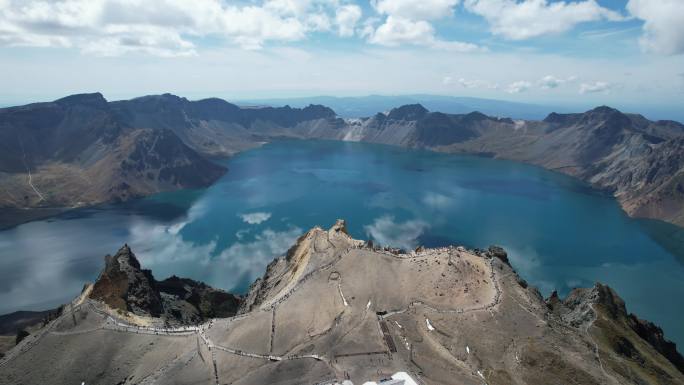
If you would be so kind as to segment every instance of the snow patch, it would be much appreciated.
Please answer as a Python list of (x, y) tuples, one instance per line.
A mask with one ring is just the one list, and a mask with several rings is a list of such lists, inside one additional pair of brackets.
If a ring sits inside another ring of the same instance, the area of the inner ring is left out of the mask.
[(426, 318), (426, 322), (427, 328), (429, 331), (434, 331), (435, 329), (432, 325), (429, 319)]

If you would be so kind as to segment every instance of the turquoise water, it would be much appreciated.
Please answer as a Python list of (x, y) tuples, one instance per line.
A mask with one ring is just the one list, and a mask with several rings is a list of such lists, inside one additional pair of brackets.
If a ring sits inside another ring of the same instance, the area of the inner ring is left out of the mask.
[(312, 226), (330, 227), (338, 217), (346, 219), (352, 236), (404, 248), (458, 244), (473, 248), (499, 244), (508, 250), (515, 268), (546, 295), (555, 289), (565, 295), (572, 287), (592, 285), (597, 280), (613, 286), (626, 301), (629, 310), (662, 326), (669, 338), (684, 344), (684, 265), (682, 256), (683, 232), (674, 226), (628, 218), (613, 199), (573, 179), (532, 166), (512, 162), (468, 156), (449, 155), (368, 144), (313, 141), (288, 141), (271, 144), (239, 155), (225, 162), (231, 171), (207, 190), (167, 193), (121, 205), (78, 210), (49, 220), (33, 222), (0, 233), (0, 314), (19, 309), (42, 308), (64, 302), (78, 293), (85, 281), (93, 281), (103, 265), (103, 255), (114, 252), (126, 241), (145, 265), (160, 279), (173, 274), (191, 277), (228, 290), (244, 291), (272, 258), (285, 252), (298, 236)]

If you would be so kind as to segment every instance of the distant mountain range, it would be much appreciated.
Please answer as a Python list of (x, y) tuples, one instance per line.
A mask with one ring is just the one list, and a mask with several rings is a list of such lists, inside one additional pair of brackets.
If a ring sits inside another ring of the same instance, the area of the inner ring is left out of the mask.
[(551, 113), (542, 120), (526, 120), (490, 116), (481, 112), (456, 113), (431, 112), (421, 104), (410, 104), (369, 114), (364, 118), (344, 119), (328, 106), (311, 105), (301, 108), (284, 107), (238, 106), (216, 98), (194, 101), (168, 94), (143, 97), (109, 103), (99, 93), (70, 96), (53, 102), (0, 109), (0, 207), (11, 208), (74, 206), (122, 200), (168, 190), (206, 186), (222, 175), (226, 169), (206, 159), (225, 157), (279, 138), (326, 139), (369, 142), (454, 153), (467, 153), (527, 162), (574, 176), (612, 193), (630, 215), (661, 219), (684, 227), (684, 125), (674, 121), (651, 121), (640, 115), (624, 113), (604, 106), (582, 113)]
[(387, 112), (396, 107), (409, 104), (420, 104), (432, 111), (438, 111), (451, 114), (461, 114), (476, 111), (492, 116), (509, 117), (516, 119), (522, 119), (541, 120), (551, 112), (571, 112), (573, 110), (559, 106), (524, 103), (482, 98), (446, 96), (422, 94), (414, 95), (399, 95), (395, 96), (375, 95), (351, 97), (318, 96), (310, 97), (239, 100), (234, 103), (243, 106), (280, 106), (289, 105), (293, 107), (301, 108), (313, 104), (318, 104), (330, 107), (342, 118), (359, 118), (371, 116), (378, 112)]

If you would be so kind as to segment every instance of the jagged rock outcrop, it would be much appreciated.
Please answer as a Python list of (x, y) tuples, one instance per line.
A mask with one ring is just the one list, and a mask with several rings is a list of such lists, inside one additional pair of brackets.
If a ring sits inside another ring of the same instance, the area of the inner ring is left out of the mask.
[(105, 256), (105, 267), (94, 284), (90, 297), (102, 301), (113, 308), (132, 312), (138, 315), (157, 317), (161, 315), (163, 310), (162, 299), (151, 271), (141, 269), (139, 262), (129, 247), (125, 245), (113, 256), (109, 255)]
[(141, 316), (163, 318), (166, 322), (186, 324), (194, 324), (213, 317), (229, 317), (235, 315), (241, 302), (241, 298), (221, 290), (213, 288), (203, 283), (189, 279), (173, 276), (162, 281), (156, 281), (150, 270), (142, 269), (138, 260), (129, 247), (125, 245), (113, 256), (105, 256), (105, 267), (96, 281), (90, 294), (90, 298), (104, 302), (111, 308), (129, 312)]
[(169, 304), (174, 302), (183, 301), (192, 305), (197, 311), (197, 316), (195, 321), (213, 318), (221, 318), (230, 317), (235, 315), (241, 303), (241, 298), (237, 296), (222, 290), (216, 289), (204, 283), (186, 278), (180, 278), (175, 275), (164, 280), (157, 282), (157, 286), (163, 298), (167, 298), (164, 303), (166, 311), (171, 314), (174, 318), (179, 318), (180, 314), (173, 314), (175, 310), (171, 310)]
[[(678, 352), (674, 343), (664, 338), (662, 329), (650, 322), (639, 319), (636, 315), (627, 312), (624, 301), (610, 287), (597, 283), (591, 288), (578, 288), (571, 291), (567, 298), (561, 300), (555, 291), (546, 301), (547, 305), (555, 315), (559, 317), (566, 323), (576, 328), (592, 331), (597, 334), (597, 339), (601, 344), (603, 348), (619, 356), (623, 360), (622, 364), (629, 365), (639, 376), (646, 377), (651, 376), (656, 369), (649, 363), (656, 352), (666, 359), (681, 372), (684, 373), (684, 357)], [(589, 328), (593, 327), (601, 328), (599, 332)]]

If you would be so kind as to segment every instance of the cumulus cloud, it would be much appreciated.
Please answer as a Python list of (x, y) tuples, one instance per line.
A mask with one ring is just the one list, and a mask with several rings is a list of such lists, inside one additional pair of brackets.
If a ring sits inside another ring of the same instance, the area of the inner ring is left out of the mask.
[(592, 93), (609, 92), (612, 87), (610, 83), (602, 81), (598, 81), (590, 83), (583, 83), (580, 85), (579, 92), (581, 94)]
[(346, 5), (339, 8), (336, 13), (335, 19), (338, 26), (338, 34), (343, 37), (348, 37), (354, 35), (356, 26), (358, 22), (362, 16), (362, 12), (360, 7), (356, 5)]
[(402, 223), (396, 222), (393, 216), (386, 215), (376, 219), (373, 224), (364, 226), (367, 235), (380, 244), (401, 248), (407, 250), (417, 247), (418, 239), (429, 226), (426, 222), (419, 220), (410, 220)]
[[(459, 85), (464, 88), (477, 88), (498, 89), (500, 84), (490, 82), (485, 80), (473, 79), (460, 78), (454, 82)], [(448, 84), (454, 83), (452, 79)]]
[(572, 82), (576, 80), (576, 76), (572, 76), (567, 78), (559, 78), (552, 75), (546, 75), (537, 82), (540, 88), (545, 89), (553, 89), (558, 87), (569, 82)]
[(436, 32), (430, 21), (450, 16), (453, 12), (453, 7), (458, 4), (461, 0), (427, 0), (423, 1), (401, 0), (373, 0), (370, 5), (381, 15), (386, 16), (384, 20), (376, 18), (372, 18), (367, 21), (362, 35), (367, 37), (369, 43), (393, 47), (404, 45), (417, 45), (436, 49), (460, 52), (470, 52), (483, 51), (484, 48), (472, 43), (444, 40), (437, 37)]
[(270, 218), (272, 214), (267, 212), (256, 212), (252, 213), (242, 214), (240, 216), (243, 221), (248, 224), (259, 224), (266, 221)]
[(509, 84), (506, 89), (506, 92), (511, 93), (519, 93), (527, 91), (532, 85), (529, 81), (516, 81)]
[(618, 13), (600, 6), (595, 0), (588, 0), (572, 2), (561, 1), (553, 2), (546, 0), (465, 0), (464, 5), (467, 10), (485, 18), (489, 24), (492, 33), (513, 40), (521, 40), (544, 35), (566, 32), (578, 24), (585, 22), (604, 20), (618, 21), (625, 18)]
[(461, 1), (459, 0), (423, 0), (419, 1), (411, 0), (371, 0), (371, 5), (378, 13), (390, 15), (407, 19), (420, 20), (428, 20), (439, 19), (451, 15), (455, 6)]
[(342, 4), (340, 0), (270, 0), (240, 5), (219, 0), (196, 0), (191, 2), (183, 0), (60, 0), (47, 2), (36, 0), (4, 0), (0, 9), (0, 44), (14, 46), (43, 46), (76, 47), (88, 52), (107, 56), (118, 55), (129, 52), (142, 52), (162, 56), (187, 56), (196, 54), (194, 38), (215, 37), (247, 49), (258, 49), (268, 42), (289, 42), (305, 39), (311, 32), (330, 31), (337, 27), (338, 34), (348, 36), (361, 15), (358, 6)]
[(643, 35), (640, 40), (640, 44), (644, 50), (664, 54), (680, 54), (684, 53), (684, 1), (678, 0), (629, 0), (626, 7), (630, 14), (637, 18), (644, 20), (643, 31)]
[(472, 52), (483, 51), (484, 49), (475, 44), (456, 41), (452, 41), (442, 40), (436, 37), (436, 33), (432, 24), (424, 20), (413, 20), (397, 16), (390, 15), (385, 20), (377, 29), (367, 28), (368, 42), (375, 44), (393, 47), (404, 45), (415, 45), (438, 49), (461, 52)]

